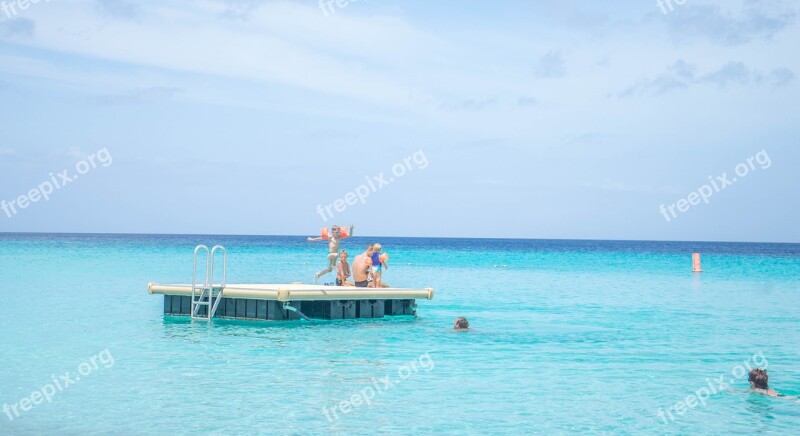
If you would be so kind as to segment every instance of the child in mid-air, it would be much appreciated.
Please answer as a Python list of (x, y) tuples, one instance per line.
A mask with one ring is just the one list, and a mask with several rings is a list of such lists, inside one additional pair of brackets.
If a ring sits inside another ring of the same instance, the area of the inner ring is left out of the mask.
[(308, 242), (314, 242), (329, 239), (329, 253), (327, 257), (329, 263), (328, 267), (315, 275), (314, 280), (314, 284), (316, 284), (319, 277), (331, 272), (336, 266), (341, 238), (342, 239), (353, 235), (354, 224), (350, 226), (350, 233), (345, 235), (341, 235), (341, 229), (338, 225), (334, 225), (331, 229), (330, 235), (327, 234), (327, 229), (323, 229), (322, 236), (314, 238), (310, 237), (306, 238)]

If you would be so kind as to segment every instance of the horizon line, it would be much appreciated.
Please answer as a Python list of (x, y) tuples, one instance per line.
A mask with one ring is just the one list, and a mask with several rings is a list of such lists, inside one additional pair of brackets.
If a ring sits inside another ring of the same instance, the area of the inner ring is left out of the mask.
[[(474, 239), (497, 240), (518, 240), (541, 241), (583, 241), (606, 242), (661, 242), (684, 243), (727, 243), (750, 244), (775, 244), (798, 245), (800, 242), (745, 241), (722, 241), (700, 240), (696, 241), (678, 240), (632, 239), (597, 239), (575, 238), (546, 238), (502, 237), (473, 237), (453, 236), (449, 237), (425, 236), (401, 236), (379, 235), (365, 235), (363, 236), (352, 236), (356, 238), (367, 237), (380, 238), (438, 239)], [(0, 235), (102, 235), (137, 236), (214, 236), (245, 237), (249, 236), (258, 237), (307, 237), (307, 235), (252, 234), (212, 233), (147, 233), (125, 232), (0, 232)]]

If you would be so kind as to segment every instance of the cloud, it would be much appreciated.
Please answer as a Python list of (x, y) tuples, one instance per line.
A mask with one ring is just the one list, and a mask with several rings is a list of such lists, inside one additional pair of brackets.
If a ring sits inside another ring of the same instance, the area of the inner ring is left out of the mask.
[(766, 84), (772, 86), (783, 86), (793, 81), (794, 75), (792, 71), (784, 67), (777, 68), (767, 73), (748, 67), (742, 62), (729, 62), (718, 69), (703, 75), (698, 75), (696, 65), (690, 64), (681, 59), (666, 68), (665, 72), (653, 78), (643, 80), (617, 94), (620, 97), (629, 97), (637, 95), (659, 95), (701, 84), (710, 84), (715, 85), (719, 88), (725, 88), (731, 85), (748, 86)]
[(627, 184), (623, 182), (607, 180), (602, 181), (601, 183), (589, 182), (582, 183), (584, 188), (615, 192), (634, 193), (657, 194), (675, 194), (678, 192), (675, 188), (668, 186), (654, 186), (646, 184)]
[(84, 152), (80, 147), (74, 146), (72, 146), (68, 148), (66, 152), (66, 156), (70, 157), (71, 159), (78, 160), (85, 158), (88, 154), (89, 153)]
[(794, 75), (788, 68), (783, 67), (774, 69), (768, 73), (764, 73), (758, 70), (749, 68), (743, 62), (729, 62), (718, 70), (697, 79), (696, 83), (707, 83), (716, 84), (719, 88), (724, 88), (731, 84), (745, 86), (753, 84), (766, 84), (772, 86), (783, 86), (789, 83), (793, 79)]
[(644, 94), (659, 95), (673, 90), (686, 88), (689, 82), (694, 79), (694, 70), (696, 70), (696, 66), (688, 64), (684, 60), (680, 60), (668, 67), (665, 72), (654, 78), (650, 79), (643, 79), (618, 94), (619, 97), (627, 97)]
[(467, 111), (478, 111), (482, 110), (486, 108), (497, 104), (497, 99), (468, 99), (463, 101), (455, 103), (443, 103), (439, 108), (454, 111), (464, 110)]
[[(141, 19), (108, 21), (103, 11), (122, 17), (134, 17), (138, 13), (127, 7), (112, 8), (105, 2), (88, 4), (78, 1), (64, 0), (36, 10), (36, 34), (31, 46), (38, 49), (169, 71), (248, 80), (260, 83), (278, 84), (392, 107), (409, 108), (422, 106), (407, 97), (411, 92), (423, 102), (429, 97), (426, 91), (412, 86), (414, 79), (400, 76), (395, 71), (406, 69), (411, 64), (435, 59), (452, 44), (433, 34), (417, 29), (402, 18), (385, 15), (362, 16), (347, 14), (325, 17), (317, 6), (298, 2), (274, 1), (256, 3), (205, 1), (187, 3), (176, 1), (140, 3)], [(248, 11), (245, 23), (219, 19), (232, 11)]]
[(151, 86), (153, 87), (139, 88), (124, 94), (99, 96), (96, 100), (101, 104), (108, 105), (126, 105), (153, 104), (173, 99), (176, 96), (185, 92), (182, 88), (173, 87)]
[(774, 86), (784, 86), (789, 84), (794, 78), (794, 73), (788, 68), (783, 67), (781, 68), (776, 68), (770, 73), (769, 78)]
[(254, 0), (225, 0), (225, 9), (220, 15), (221, 17), (231, 19), (240, 19), (245, 20), (249, 19), (252, 13), (257, 9), (261, 2)]
[(338, 130), (334, 129), (315, 129), (305, 134), (308, 138), (316, 140), (348, 140), (356, 138), (358, 136), (354, 133), (349, 131)]
[(721, 45), (736, 45), (743, 44), (755, 39), (769, 39), (792, 24), (795, 18), (794, 11), (782, 8), (779, 2), (764, 2), (752, 0), (747, 2), (739, 17), (725, 11), (718, 5), (696, 4), (687, 4), (676, 8), (668, 14), (664, 15), (660, 13), (652, 15), (648, 21), (663, 23), (668, 33), (677, 40), (682, 41), (692, 38), (705, 38)]
[(578, 135), (569, 135), (564, 141), (565, 145), (587, 144), (594, 145), (599, 145), (604, 143), (610, 136), (609, 134), (598, 132), (588, 132)]
[(725, 87), (732, 83), (740, 85), (747, 85), (755, 78), (754, 73), (741, 62), (729, 62), (718, 70), (704, 76), (699, 79), (699, 82), (715, 84), (721, 88)]
[(14, 19), (9, 19), (4, 21), (0, 21), (0, 37), (9, 38), (13, 38), (19, 36), (29, 38), (33, 37), (36, 25), (34, 21), (24, 18), (16, 18)]
[(515, 100), (511, 99), (502, 99), (492, 98), (478, 99), (474, 98), (468, 99), (462, 101), (443, 103), (439, 105), (439, 109), (451, 111), (479, 111), (490, 108), (501, 108), (506, 109), (515, 107), (520, 108), (531, 107), (539, 105), (539, 101), (536, 97), (521, 96)]
[(104, 16), (129, 20), (135, 20), (141, 17), (142, 12), (141, 8), (138, 4), (125, 0), (97, 0), (96, 3), (98, 9)]
[(457, 144), (460, 149), (470, 149), (479, 150), (489, 148), (491, 148), (495, 150), (500, 149), (511, 149), (511, 147), (506, 139), (500, 138), (485, 138), (483, 139), (478, 139), (461, 142)]
[(534, 67), (534, 75), (538, 78), (554, 78), (563, 77), (566, 73), (565, 62), (561, 53), (554, 51), (550, 51), (540, 58)]

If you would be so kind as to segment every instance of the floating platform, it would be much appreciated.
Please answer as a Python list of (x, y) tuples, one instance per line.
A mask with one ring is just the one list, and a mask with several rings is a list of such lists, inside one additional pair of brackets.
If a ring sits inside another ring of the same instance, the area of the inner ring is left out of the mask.
[[(205, 286), (205, 299), (197, 299), (204, 291), (203, 286), (188, 284), (162, 284), (148, 283), (148, 293), (164, 295), (164, 314), (174, 316), (191, 316), (195, 318), (222, 318), (252, 320), (270, 320), (327, 319), (381, 318), (385, 316), (416, 315), (416, 299), (433, 299), (434, 289), (381, 288), (379, 289), (301, 284), (234, 284)], [(208, 317), (208, 309), (212, 310), (212, 317)]]

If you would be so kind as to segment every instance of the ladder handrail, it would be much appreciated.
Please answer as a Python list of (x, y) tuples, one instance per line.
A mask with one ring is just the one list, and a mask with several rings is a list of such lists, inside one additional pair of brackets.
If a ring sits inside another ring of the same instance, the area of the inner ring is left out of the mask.
[[(216, 245), (211, 249), (209, 263), (210, 264), (209, 293), (208, 302), (209, 300), (208, 315), (209, 320), (213, 317), (222, 298), (223, 291), (226, 285), (227, 271), (227, 251), (225, 247), (220, 245)], [(214, 300), (213, 307), (211, 304), (213, 294), (214, 282), (214, 257), (217, 250), (221, 251), (223, 255), (223, 274), (219, 292)]]
[[(190, 315), (192, 319), (205, 319), (209, 321), (213, 318), (218, 306), (221, 302), (223, 290), (226, 284), (227, 276), (227, 251), (224, 246), (216, 245), (210, 250), (207, 246), (202, 244), (195, 247), (193, 258), (193, 269), (191, 293), (191, 298)], [(217, 251), (221, 251), (223, 255), (223, 265), (222, 280), (216, 298), (214, 298), (214, 258)], [(197, 260), (199, 252), (206, 251), (206, 263), (205, 278), (202, 285), (199, 297), (197, 299)], [(196, 316), (199, 309), (202, 305), (207, 306), (206, 316)]]
[[(192, 277), (191, 300), (190, 314), (193, 318), (196, 314), (196, 302), (195, 295), (196, 297), (197, 273), (197, 260), (198, 254), (201, 250), (205, 250), (206, 254), (206, 269), (205, 273), (206, 275), (203, 286), (204, 290), (208, 285), (209, 273), (208, 267), (210, 258), (211, 258), (210, 252), (207, 246), (202, 244), (195, 247), (193, 258), (193, 273)], [(201, 300), (202, 296), (203, 291), (201, 291)]]
[(209, 283), (213, 288), (214, 284), (213, 280), (214, 276), (214, 255), (217, 250), (221, 250), (223, 254), (223, 276), (221, 284), (221, 287), (224, 288), (226, 283), (226, 271), (227, 255), (227, 251), (224, 246), (219, 245), (215, 245), (210, 252), (210, 258), (209, 262), (210, 266), (210, 274)]

